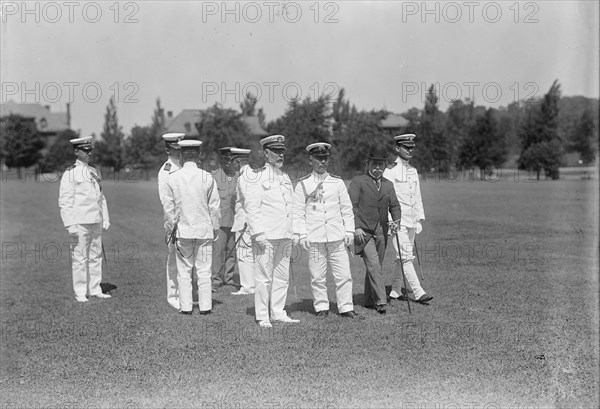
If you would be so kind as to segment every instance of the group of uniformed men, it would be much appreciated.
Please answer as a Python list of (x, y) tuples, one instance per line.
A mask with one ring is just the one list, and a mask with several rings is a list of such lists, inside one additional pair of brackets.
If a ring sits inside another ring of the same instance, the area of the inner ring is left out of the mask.
[[(390, 298), (411, 300), (426, 304), (433, 298), (422, 289), (413, 264), (414, 237), (421, 232), (424, 214), (417, 170), (408, 163), (415, 146), (414, 133), (395, 136), (397, 160), (387, 166), (388, 150), (380, 145), (372, 147), (366, 159), (367, 173), (353, 179), (348, 189), (342, 179), (328, 172), (331, 145), (323, 142), (307, 145), (308, 158), (313, 170), (294, 185), (283, 168), (286, 147), (284, 135), (272, 135), (260, 140), (266, 163), (261, 169), (251, 169), (248, 163), (250, 150), (233, 147), (220, 148), (220, 168), (210, 174), (199, 167), (201, 141), (184, 138), (184, 133), (163, 134), (168, 159), (158, 173), (159, 196), (163, 207), (167, 247), (167, 302), (182, 314), (193, 314), (192, 279), (196, 272), (200, 315), (212, 313), (212, 294), (220, 285), (240, 285), (234, 295), (254, 295), (255, 317), (260, 327), (270, 328), (272, 321), (296, 323), (284, 310), (287, 296), (292, 248), (297, 245), (307, 252), (314, 309), (317, 316), (324, 317), (330, 313), (325, 274), (329, 265), (335, 282), (337, 307), (341, 317), (355, 318), (352, 294), (352, 280), (348, 253), (361, 255), (365, 264), (365, 306), (385, 315), (387, 298), (382, 264), (389, 234), (395, 236), (396, 263)], [(71, 139), (78, 160), (62, 175), (59, 200), (62, 220), (73, 241), (72, 252), (73, 284), (77, 301), (87, 302), (87, 291), (92, 297), (111, 298), (100, 289), (102, 261), (101, 232), (109, 228), (109, 217), (98, 170), (88, 164), (93, 145), (91, 137)], [(234, 283), (234, 272), (237, 264), (240, 283)]]

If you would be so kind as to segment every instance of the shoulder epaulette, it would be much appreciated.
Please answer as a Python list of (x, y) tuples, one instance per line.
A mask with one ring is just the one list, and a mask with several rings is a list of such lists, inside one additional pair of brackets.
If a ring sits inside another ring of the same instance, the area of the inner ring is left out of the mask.
[(386, 167), (389, 169), (390, 169), (394, 168), (397, 164), (397, 162), (394, 162), (390, 164)]
[(334, 174), (328, 174), (332, 177), (335, 178), (342, 179), (342, 177)]
[(163, 168), (164, 171), (170, 171), (172, 166), (172, 164), (170, 163), (166, 163)]

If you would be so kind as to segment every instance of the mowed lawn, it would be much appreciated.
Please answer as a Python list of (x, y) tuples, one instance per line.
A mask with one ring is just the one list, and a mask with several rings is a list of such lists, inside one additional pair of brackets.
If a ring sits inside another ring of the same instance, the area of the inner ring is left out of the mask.
[[(166, 303), (165, 260), (161, 211), (155, 181), (105, 181), (103, 185), (111, 216), (111, 229), (103, 236), (109, 264), (102, 281), (118, 285), (111, 299), (78, 304), (73, 295), (66, 232), (61, 223), (57, 204), (58, 182), (7, 181), (1, 184), (2, 251), (1, 274), (1, 340), (0, 407), (89, 407), (93, 408), (192, 407), (221, 408), (267, 407), (282, 408), (470, 408), (598, 407), (598, 181), (577, 179), (526, 183), (510, 174), (495, 183), (426, 179), (422, 184), (427, 220), (418, 241), (426, 291), (435, 297), (429, 306), (414, 304), (410, 315), (405, 304), (393, 300), (386, 316), (363, 308), (364, 265), (360, 257), (351, 258), (355, 308), (364, 320), (341, 319), (337, 314), (332, 279), (328, 276), (332, 315), (323, 320), (314, 317), (306, 259), (297, 253), (292, 266), (287, 310), (302, 322), (295, 325), (274, 324), (274, 330), (260, 330), (254, 321), (253, 297), (231, 297), (232, 287), (223, 287), (215, 295), (212, 316), (181, 316)], [(392, 284), (393, 250), (390, 243), (385, 263), (388, 285)]]

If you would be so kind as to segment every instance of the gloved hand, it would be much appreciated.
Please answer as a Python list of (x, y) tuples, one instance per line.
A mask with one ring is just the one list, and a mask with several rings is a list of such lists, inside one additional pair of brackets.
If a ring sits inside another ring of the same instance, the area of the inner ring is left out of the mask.
[(346, 232), (345, 235), (344, 242), (345, 246), (349, 246), (353, 244), (354, 238), (354, 234), (352, 233)]
[(110, 225), (111, 224), (107, 221), (103, 221), (103, 231), (107, 231), (109, 229)]
[(74, 241), (78, 241), (78, 230), (76, 225), (72, 225), (67, 227), (68, 234), (70, 239)]
[(306, 250), (309, 250), (310, 247), (310, 243), (307, 238), (301, 238), (299, 242), (301, 247)]
[(420, 234), (422, 231), (422, 226), (421, 221), (417, 221), (415, 225), (415, 234)]
[(356, 227), (355, 232), (356, 239), (358, 243), (362, 243), (366, 241), (366, 234), (361, 228), (357, 228)]
[(262, 249), (264, 249), (266, 246), (267, 242), (266, 238), (264, 234), (260, 234), (253, 238), (254, 243)]

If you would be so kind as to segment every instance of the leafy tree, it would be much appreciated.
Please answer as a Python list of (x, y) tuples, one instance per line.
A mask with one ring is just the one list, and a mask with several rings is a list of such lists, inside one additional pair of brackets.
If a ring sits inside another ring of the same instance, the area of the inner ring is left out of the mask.
[(563, 144), (558, 132), (558, 103), (560, 99), (560, 85), (556, 79), (550, 89), (539, 104), (531, 104), (527, 111), (527, 115), (520, 129), (520, 134), (522, 150), (518, 162), (519, 168), (535, 171), (539, 181), (540, 171), (545, 170), (545, 175), (557, 180), (559, 176), (559, 167), (561, 163), (564, 149)]
[(76, 132), (70, 129), (68, 129), (58, 134), (54, 144), (51, 145), (46, 155), (41, 163), (42, 172), (48, 172), (61, 171), (72, 164), (76, 158), (73, 152), (73, 146), (70, 142), (71, 139), (78, 138), (79, 136)]
[(153, 153), (153, 149), (156, 144), (152, 134), (152, 128), (148, 126), (136, 126), (131, 129), (131, 135), (125, 140), (124, 147), (124, 155), (126, 163), (136, 168), (149, 169), (156, 161), (157, 157)]
[(474, 105), (473, 101), (466, 100), (466, 102), (459, 100), (455, 100), (450, 105), (446, 113), (447, 119), (445, 132), (449, 137), (449, 148), (450, 155), (449, 159), (450, 163), (457, 163), (459, 152), (466, 138), (474, 118)]
[(235, 110), (223, 108), (220, 104), (217, 103), (201, 113), (201, 120), (195, 125), (203, 142), (201, 159), (205, 161), (216, 156), (216, 149), (228, 146), (235, 146), (245, 148), (252, 148), (254, 144), (245, 123), (241, 119), (241, 114)]
[(503, 136), (499, 135), (493, 109), (489, 108), (483, 115), (477, 117), (474, 123), (470, 128), (460, 151), (459, 158), (459, 165), (463, 168), (467, 168), (475, 166), (479, 167), (482, 179), (485, 172), (491, 167), (495, 167), (499, 166), (506, 160), (507, 150)]
[(121, 127), (118, 122), (117, 111), (113, 98), (111, 97), (105, 113), (105, 120), (101, 137), (102, 139), (96, 142), (93, 156), (94, 162), (102, 166), (113, 168), (117, 172), (123, 168), (124, 164), (124, 135)]
[(593, 162), (595, 159), (597, 149), (594, 145), (594, 141), (598, 139), (595, 136), (595, 126), (592, 111), (588, 108), (582, 113), (573, 130), (570, 139), (569, 151), (574, 151), (579, 153), (582, 161), (587, 164)]
[(38, 132), (33, 118), (25, 118), (19, 115), (10, 115), (0, 118), (0, 144), (3, 157), (2, 158), (6, 166), (10, 168), (16, 168), (29, 167), (36, 164), (41, 160), (42, 156), (40, 151), (45, 145), (44, 141)]
[(331, 137), (329, 130), (329, 121), (330, 115), (327, 97), (321, 96), (315, 102), (308, 97), (301, 102), (295, 99), (289, 102), (288, 107), (283, 116), (270, 123), (267, 128), (271, 134), (281, 134), (286, 136), (286, 167), (295, 167), (294, 171), (290, 171), (292, 177), (296, 177), (308, 172), (305, 147), (310, 143), (319, 142), (329, 142)]
[(444, 171), (448, 169), (449, 165), (448, 161), (448, 144), (443, 134), (444, 128), (442, 113), (438, 110), (438, 98), (433, 85), (431, 85), (426, 96), (425, 106), (420, 119), (420, 132), (416, 132), (417, 136), (417, 147), (414, 152), (415, 164), (426, 169), (436, 168), (438, 170)]

